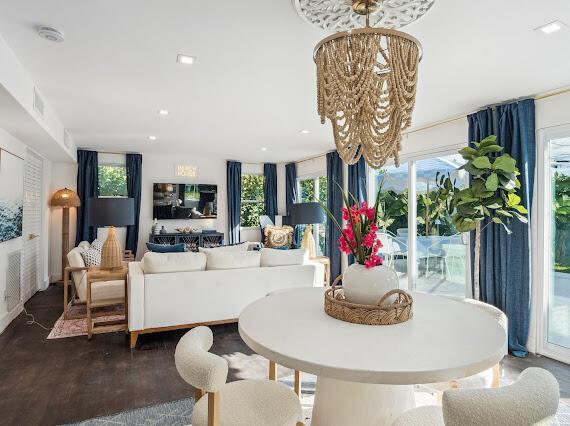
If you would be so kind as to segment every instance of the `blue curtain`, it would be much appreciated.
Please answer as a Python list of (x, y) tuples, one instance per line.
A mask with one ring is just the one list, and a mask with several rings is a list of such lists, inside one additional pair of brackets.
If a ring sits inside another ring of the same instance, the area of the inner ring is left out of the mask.
[[(342, 214), (343, 202), (341, 189), (343, 184), (343, 164), (337, 152), (335, 151), (326, 154), (327, 179), (327, 207), (333, 214), (338, 222), (342, 224)], [(341, 275), (341, 253), (338, 247), (338, 241), (341, 235), (339, 230), (331, 219), (327, 217), (325, 248), (326, 255), (330, 260), (330, 278), (332, 283), (337, 276)]]
[(228, 216), (228, 240), (229, 244), (235, 244), (240, 242), (240, 221), (241, 199), (241, 162), (227, 161), (227, 194)]
[[(299, 198), (297, 184), (297, 172), (296, 163), (289, 163), (285, 165), (286, 183), (286, 215), (291, 216), (291, 209), (293, 204), (299, 202)], [(293, 240), (293, 247), (300, 247), (301, 237), (301, 228), (296, 225)]]
[(526, 344), (529, 330), (531, 281), (530, 216), (532, 205), (535, 163), (535, 112), (534, 99), (497, 106), (494, 111), (488, 109), (469, 116), (469, 141), (477, 141), (491, 134), (497, 134), (497, 143), (516, 160), (520, 173), (522, 202), (529, 211), (529, 224), (524, 224), (516, 220), (509, 221), (508, 227), (514, 232), (508, 236), (501, 226), (492, 224), (486, 227), (481, 235), (480, 280), (481, 299), (501, 309), (508, 316), (509, 338), (509, 350), (514, 356), (523, 357), (527, 355)]
[(98, 188), (98, 155), (96, 151), (78, 150), (77, 155), (78, 170), (77, 177), (77, 193), (81, 201), (81, 205), (77, 210), (76, 235), (75, 247), (82, 241), (87, 241), (91, 242), (96, 238), (97, 228), (89, 226), (88, 207), (88, 199), (97, 197), (99, 193)]
[(134, 210), (135, 216), (134, 221), (134, 225), (127, 227), (125, 250), (132, 250), (133, 255), (136, 255), (138, 243), (140, 211), (142, 176), (142, 154), (126, 154), (126, 172), (128, 197), (134, 199)]
[(277, 212), (277, 173), (276, 164), (270, 163), (265, 163), (263, 167), (264, 173), (264, 205), (265, 215), (269, 216), (274, 223)]
[[(348, 166), (348, 192), (361, 203), (367, 200), (367, 183), (365, 159), (362, 155), (357, 163)], [(353, 255), (348, 255), (348, 262), (349, 265), (354, 263), (355, 259)], [(350, 204), (354, 203), (349, 194)]]

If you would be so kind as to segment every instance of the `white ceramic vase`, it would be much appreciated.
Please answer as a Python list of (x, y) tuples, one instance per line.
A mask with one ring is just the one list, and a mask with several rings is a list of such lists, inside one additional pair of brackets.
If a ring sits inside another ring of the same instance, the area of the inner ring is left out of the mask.
[(355, 263), (348, 267), (343, 276), (343, 287), (344, 293), (348, 301), (353, 303), (375, 305), (389, 291), (398, 287), (399, 281), (397, 274), (394, 269), (381, 265), (371, 268), (367, 268), (363, 265)]

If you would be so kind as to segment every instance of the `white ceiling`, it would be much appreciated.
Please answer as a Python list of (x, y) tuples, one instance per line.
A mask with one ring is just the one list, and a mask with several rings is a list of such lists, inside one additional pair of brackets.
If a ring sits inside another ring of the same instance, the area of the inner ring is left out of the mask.
[[(333, 147), (331, 125), (322, 126), (316, 112), (315, 69), (312, 59), (313, 46), (327, 34), (310, 26), (297, 16), (291, 0), (167, 0), (87, 0), (0, 0), (0, 32), (28, 70), (79, 146), (105, 150), (194, 154), (246, 161), (289, 161), (321, 153)], [(532, 31), (536, 27), (557, 19), (570, 25), (570, 4), (568, 0), (533, 1), (529, 0), (437, 0), (431, 10), (417, 22), (403, 29), (422, 41), (424, 51), (413, 123), (415, 127), (467, 112), (488, 104), (546, 91), (570, 85), (570, 28), (548, 36)], [(53, 26), (65, 33), (65, 43), (51, 43), (39, 38), (34, 29), (38, 25)], [(175, 62), (178, 52), (196, 56), (198, 62), (188, 68)], [(169, 109), (170, 116), (160, 117), (156, 111), (161, 108)], [(148, 135), (157, 135), (158, 141), (148, 141)], [(310, 130), (310, 134), (300, 134), (301, 128)]]

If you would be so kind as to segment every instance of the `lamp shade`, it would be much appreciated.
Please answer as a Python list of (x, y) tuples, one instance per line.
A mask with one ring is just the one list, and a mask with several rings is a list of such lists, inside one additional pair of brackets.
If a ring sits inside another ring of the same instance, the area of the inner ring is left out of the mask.
[(134, 225), (134, 198), (92, 198), (88, 200), (89, 216), (89, 226), (114, 226), (118, 227)]
[(309, 202), (305, 203), (297, 203), (292, 205), (291, 210), (291, 224), (294, 225), (311, 224), (322, 223), (324, 220), (324, 212), (321, 206), (318, 202)]
[(79, 207), (81, 204), (80, 200), (78, 196), (74, 191), (67, 188), (58, 190), (56, 193), (54, 193), (51, 199), (51, 206), (56, 207), (62, 207), (66, 208), (75, 207)]

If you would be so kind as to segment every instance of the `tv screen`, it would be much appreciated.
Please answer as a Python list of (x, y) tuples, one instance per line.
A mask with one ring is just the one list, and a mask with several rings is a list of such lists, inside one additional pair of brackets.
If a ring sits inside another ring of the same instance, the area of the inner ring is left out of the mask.
[(217, 217), (217, 185), (201, 184), (159, 183), (153, 183), (153, 218), (159, 219), (209, 219)]

